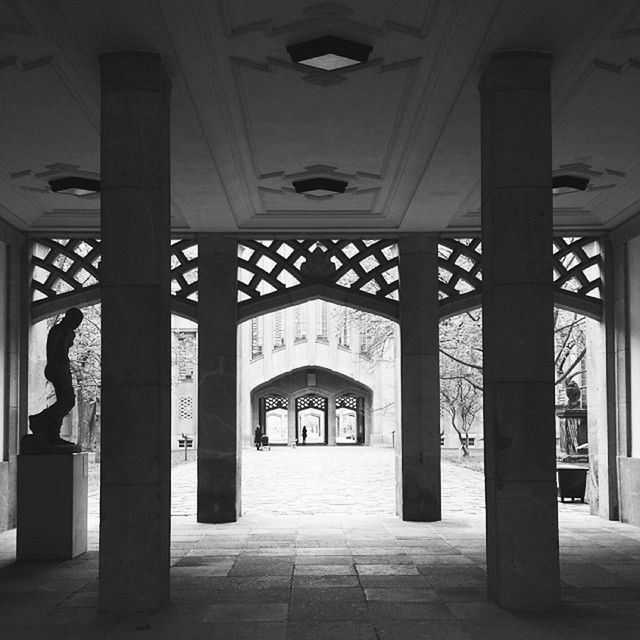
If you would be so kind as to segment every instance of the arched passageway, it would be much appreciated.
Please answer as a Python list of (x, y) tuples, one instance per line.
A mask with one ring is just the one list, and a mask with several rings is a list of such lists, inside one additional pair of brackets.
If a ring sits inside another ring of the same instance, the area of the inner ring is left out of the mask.
[[(370, 387), (349, 377), (321, 367), (304, 367), (277, 376), (251, 390), (251, 407), (254, 423), (260, 426), (272, 445), (310, 444), (345, 445), (370, 444), (370, 430), (375, 429), (372, 413), (374, 393)], [(305, 426), (307, 437), (303, 440), (302, 430)]]

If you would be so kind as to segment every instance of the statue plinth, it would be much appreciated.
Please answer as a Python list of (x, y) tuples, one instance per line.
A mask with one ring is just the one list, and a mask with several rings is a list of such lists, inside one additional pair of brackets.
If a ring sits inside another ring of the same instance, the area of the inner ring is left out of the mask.
[(22, 560), (61, 560), (73, 558), (87, 551), (88, 483), (88, 453), (76, 453), (71, 455), (19, 455), (17, 481), (17, 559)]
[(71, 443), (62, 445), (51, 445), (43, 434), (23, 435), (20, 441), (20, 453), (23, 455), (66, 455), (70, 454), (81, 453), (81, 447), (75, 443)]

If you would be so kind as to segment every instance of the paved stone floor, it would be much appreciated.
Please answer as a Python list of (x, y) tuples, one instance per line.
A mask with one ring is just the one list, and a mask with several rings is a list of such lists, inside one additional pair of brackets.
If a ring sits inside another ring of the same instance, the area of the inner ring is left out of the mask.
[(0, 534), (0, 640), (182, 639), (241, 640), (486, 640), (640, 639), (640, 529), (591, 517), (585, 505), (559, 504), (563, 602), (558, 610), (545, 613), (516, 614), (503, 611), (485, 598), (483, 480), (479, 473), (443, 462), (443, 521), (436, 523), (405, 523), (393, 516), (393, 452), (388, 449), (302, 448), (243, 451), (243, 516), (238, 523), (223, 525), (197, 524), (194, 517), (194, 463), (173, 468), (171, 605), (154, 614), (103, 614), (97, 612), (97, 495), (90, 498), (90, 552), (68, 562), (15, 562), (15, 531)]

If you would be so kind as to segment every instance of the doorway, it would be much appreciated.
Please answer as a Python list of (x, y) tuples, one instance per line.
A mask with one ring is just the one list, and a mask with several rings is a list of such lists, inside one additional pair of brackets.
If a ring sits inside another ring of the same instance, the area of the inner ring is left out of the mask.
[[(296, 399), (296, 439), (299, 444), (328, 444), (327, 421), (327, 412), (328, 402), (326, 397), (315, 394), (307, 394)], [(303, 429), (306, 429), (306, 440), (303, 436)]]
[(364, 397), (347, 394), (336, 398), (336, 444), (364, 444), (365, 440)]

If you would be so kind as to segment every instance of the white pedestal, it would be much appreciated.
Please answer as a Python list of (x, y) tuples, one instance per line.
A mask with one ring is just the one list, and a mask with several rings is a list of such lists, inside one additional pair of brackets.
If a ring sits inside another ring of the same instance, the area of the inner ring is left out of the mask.
[(88, 453), (57, 455), (18, 455), (17, 525), (17, 559), (50, 560), (71, 559), (87, 551), (87, 542)]

